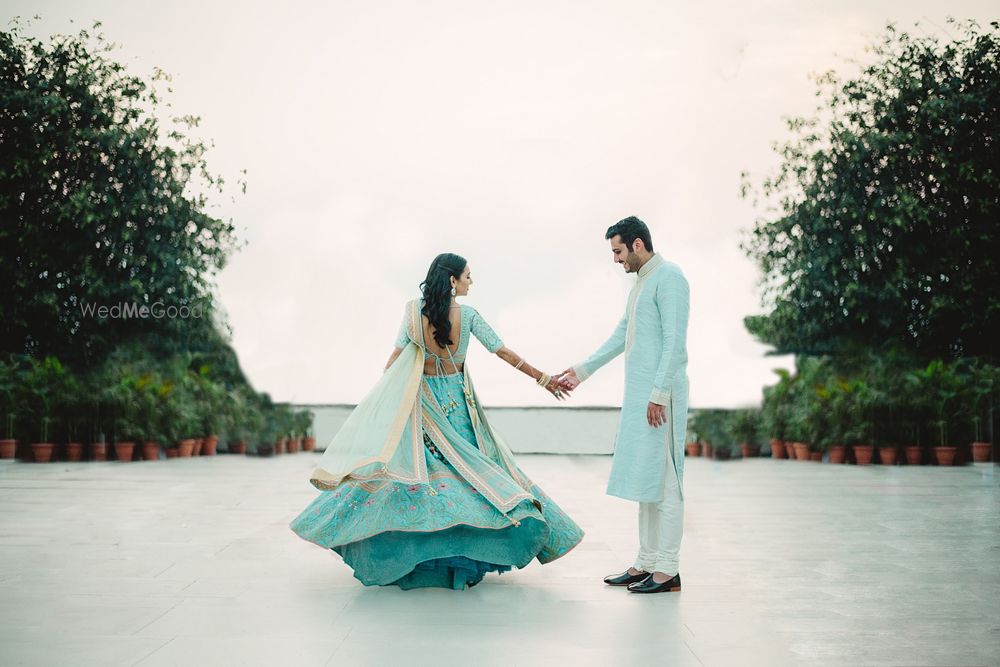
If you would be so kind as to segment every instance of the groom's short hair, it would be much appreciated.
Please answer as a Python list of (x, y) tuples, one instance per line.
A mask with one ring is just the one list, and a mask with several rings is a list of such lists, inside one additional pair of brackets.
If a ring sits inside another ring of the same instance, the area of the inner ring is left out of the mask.
[(609, 240), (618, 234), (631, 252), (633, 243), (637, 239), (642, 240), (647, 251), (652, 252), (653, 246), (649, 230), (646, 224), (641, 220), (633, 215), (625, 218), (608, 228), (605, 238)]

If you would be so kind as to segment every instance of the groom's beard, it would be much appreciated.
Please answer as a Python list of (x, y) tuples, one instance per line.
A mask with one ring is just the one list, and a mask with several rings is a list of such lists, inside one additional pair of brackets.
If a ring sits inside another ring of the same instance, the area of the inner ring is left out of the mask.
[(641, 261), (637, 254), (631, 252), (626, 258), (625, 263), (625, 267), (626, 273), (633, 273), (638, 271), (641, 264)]

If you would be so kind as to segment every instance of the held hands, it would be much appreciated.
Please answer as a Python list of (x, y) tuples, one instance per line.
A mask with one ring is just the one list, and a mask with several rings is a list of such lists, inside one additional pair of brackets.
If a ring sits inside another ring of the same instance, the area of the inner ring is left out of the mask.
[(565, 400), (569, 397), (571, 392), (567, 389), (563, 389), (555, 379), (552, 379), (544, 388), (551, 393), (557, 400)]
[(552, 378), (565, 393), (573, 390), (581, 383), (572, 367), (558, 374)]
[(543, 372), (536, 382), (555, 397), (558, 400), (564, 400), (570, 395), (570, 391), (562, 388), (557, 380)]

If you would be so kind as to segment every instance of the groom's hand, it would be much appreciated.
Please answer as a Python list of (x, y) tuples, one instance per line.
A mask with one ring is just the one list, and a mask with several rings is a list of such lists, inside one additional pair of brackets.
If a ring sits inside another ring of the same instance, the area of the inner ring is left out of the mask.
[(556, 381), (562, 389), (569, 391), (574, 390), (580, 383), (580, 381), (571, 367), (551, 378)]
[(665, 423), (665, 406), (650, 402), (647, 407), (647, 420), (650, 426), (657, 428)]

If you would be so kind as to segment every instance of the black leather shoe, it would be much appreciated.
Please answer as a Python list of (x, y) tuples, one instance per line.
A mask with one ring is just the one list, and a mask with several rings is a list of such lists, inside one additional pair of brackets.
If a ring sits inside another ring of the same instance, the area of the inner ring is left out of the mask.
[(674, 577), (662, 583), (656, 583), (651, 575), (643, 581), (628, 585), (628, 591), (635, 593), (649, 593), (672, 592), (677, 592), (681, 591), (681, 579), (678, 572)]
[(650, 574), (645, 572), (635, 575), (631, 575), (627, 569), (625, 572), (615, 575), (609, 575), (603, 579), (604, 583), (613, 586), (626, 586), (636, 582), (640, 582), (650, 576)]

